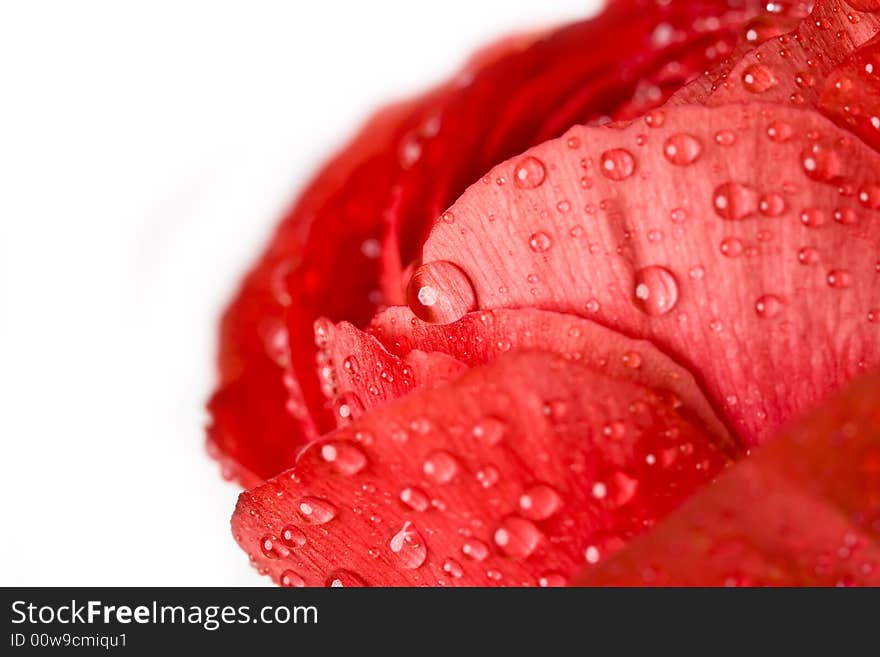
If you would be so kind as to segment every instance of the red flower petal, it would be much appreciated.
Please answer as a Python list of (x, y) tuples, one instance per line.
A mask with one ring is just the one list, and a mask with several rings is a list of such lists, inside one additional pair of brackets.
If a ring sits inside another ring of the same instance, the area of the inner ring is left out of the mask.
[[(336, 159), (326, 166), (284, 220), (272, 242), (224, 316), (221, 335), (221, 390), (209, 406), (214, 420), (209, 437), (215, 451), (259, 477), (268, 477), (291, 465), (298, 447), (334, 425), (314, 373), (313, 321), (322, 316), (363, 326), (381, 304), (402, 303), (402, 270), (416, 255), (430, 222), (491, 165), (578, 122), (647, 109), (664, 101), (677, 87), (732, 49), (743, 22), (758, 13), (761, 2), (750, 0), (734, 11), (725, 0), (676, 0), (666, 3), (631, 0), (617, 2), (598, 18), (569, 26), (545, 36), (516, 39), (482, 53), (457, 79), (420, 98), (380, 113)], [(292, 398), (289, 411), (264, 401), (282, 396), (287, 388)], [(285, 389), (278, 361), (289, 370)], [(277, 333), (286, 316), (287, 337)]]
[(847, 127), (867, 143), (880, 151), (880, 37), (875, 37), (834, 70), (827, 78), (820, 100), (820, 109), (837, 123)]
[[(232, 522), (234, 535), (258, 568), (280, 583), (313, 585), (477, 585), (562, 584), (586, 562), (597, 561), (664, 515), (729, 462), (710, 442), (681, 418), (663, 397), (635, 384), (607, 378), (580, 365), (545, 353), (509, 354), (486, 366), (475, 368), (447, 387), (416, 392), (307, 447), (294, 469), (241, 496)], [(620, 423), (620, 431), (603, 430), (614, 423)]]
[(798, 24), (793, 32), (766, 41), (740, 57), (735, 57), (685, 87), (673, 98), (672, 103), (722, 105), (737, 102), (771, 102), (798, 107), (816, 107), (827, 76), (859, 47), (875, 36), (880, 28), (880, 9), (862, 3), (862, 11), (853, 11), (859, 3), (840, 0), (817, 0), (810, 15)]
[[(666, 393), (694, 425), (701, 427), (732, 454), (737, 452), (734, 441), (717, 417), (691, 375), (648, 342), (629, 338), (588, 320), (574, 316), (530, 309), (489, 311), (469, 314), (453, 324), (440, 326), (419, 321), (407, 308), (392, 308), (377, 316), (366, 333), (347, 323), (320, 326), (319, 333), (326, 338), (322, 343), (321, 360), (327, 369), (323, 373), (335, 395), (338, 404), (345, 404), (345, 416), (355, 419), (364, 412), (378, 407), (419, 387), (436, 386), (459, 374), (463, 369), (487, 363), (510, 351), (540, 349), (583, 364), (606, 376), (636, 383)], [(445, 373), (436, 371), (445, 364)], [(456, 366), (446, 365), (450, 359)]]
[(880, 585), (880, 374), (875, 374), (857, 383), (735, 467), (700, 492), (660, 525), (608, 562), (583, 574), (580, 585), (778, 585), (783, 586)]
[[(651, 341), (695, 374), (724, 418), (749, 445), (761, 442), (788, 418), (798, 414), (866, 368), (880, 364), (878, 308), (880, 304), (880, 215), (880, 156), (813, 112), (755, 104), (714, 108), (684, 107), (655, 112), (626, 128), (578, 128), (501, 165), (466, 192), (450, 211), (455, 223), (437, 222), (423, 250), (424, 267), (413, 278), (431, 279), (438, 306), (443, 304), (445, 274), (432, 276), (438, 266), (468, 280), (480, 309), (533, 306), (587, 316), (626, 334)], [(540, 185), (520, 184), (540, 177)]]

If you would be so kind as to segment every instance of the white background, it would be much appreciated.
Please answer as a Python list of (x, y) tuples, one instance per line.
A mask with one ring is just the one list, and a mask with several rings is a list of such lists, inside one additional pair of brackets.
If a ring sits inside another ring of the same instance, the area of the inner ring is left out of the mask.
[(203, 449), (204, 401), (212, 385), (215, 327), (219, 312), (283, 208), (307, 175), (381, 102), (428, 85), (453, 72), (471, 50), (500, 35), (579, 17), (599, 3), (590, 0), (418, 2), (412, 0), (328, 1), (78, 1), (0, 0), (0, 450), (0, 585), (229, 585), (262, 583), (230, 536), (228, 522), (239, 490), (223, 480)]

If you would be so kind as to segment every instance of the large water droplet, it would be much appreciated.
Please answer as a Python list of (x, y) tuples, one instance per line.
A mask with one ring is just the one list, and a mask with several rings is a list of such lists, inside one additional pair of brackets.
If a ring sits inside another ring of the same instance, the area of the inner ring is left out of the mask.
[(267, 558), (275, 559), (289, 556), (289, 552), (275, 536), (265, 536), (260, 539), (260, 548), (262, 552)]
[(659, 316), (667, 313), (677, 304), (679, 292), (677, 280), (671, 272), (663, 267), (654, 265), (643, 268), (636, 272), (634, 283), (634, 302), (645, 313), (652, 316)]
[(425, 562), (427, 555), (427, 548), (424, 541), (419, 533), (410, 521), (406, 521), (403, 526), (389, 541), (389, 547), (392, 553), (403, 567), (409, 569), (417, 569)]
[(306, 535), (298, 527), (291, 525), (287, 525), (283, 530), (281, 536), (282, 542), (287, 546), (293, 548), (299, 548), (306, 544), (307, 540)]
[(476, 297), (472, 283), (465, 272), (455, 264), (447, 261), (435, 261), (423, 265), (416, 270), (409, 283), (407, 297), (409, 306), (417, 316), (427, 322), (444, 324), (454, 322), (476, 308)]
[(314, 524), (324, 524), (330, 521), (336, 516), (337, 510), (335, 506), (329, 502), (321, 498), (315, 497), (304, 497), (299, 502), (297, 506), (297, 510), (300, 516), (307, 522)]
[(831, 182), (835, 181), (840, 177), (842, 168), (842, 161), (840, 156), (833, 150), (825, 148), (818, 144), (815, 144), (803, 151), (800, 156), (802, 166), (804, 171), (808, 177), (814, 180), (822, 182)]
[(508, 516), (494, 532), (494, 539), (497, 546), (508, 556), (520, 558), (527, 558), (535, 549), (541, 540), (541, 533), (532, 522), (518, 516)]
[(561, 498), (554, 488), (545, 484), (536, 484), (528, 488), (519, 498), (519, 508), (522, 515), (530, 519), (538, 521), (546, 519), (550, 517), (558, 511), (562, 504)]
[(352, 444), (342, 441), (334, 441), (323, 444), (320, 452), (323, 460), (333, 465), (336, 470), (345, 475), (353, 475), (362, 470), (368, 461), (361, 449)]
[(602, 153), (600, 160), (600, 168), (604, 176), (615, 181), (621, 181), (626, 179), (633, 175), (636, 165), (635, 159), (631, 153), (624, 149), (613, 149)]
[(456, 459), (446, 451), (438, 450), (430, 454), (423, 464), (423, 472), (433, 482), (439, 484), (445, 484), (452, 480), (458, 472), (458, 465)]
[(700, 157), (702, 150), (702, 144), (697, 138), (691, 135), (683, 133), (678, 133), (671, 136), (664, 142), (663, 153), (667, 160), (672, 163), (679, 166), (683, 166), (691, 164), (696, 161)]
[(732, 182), (720, 185), (714, 192), (712, 205), (715, 211), (721, 218), (729, 220), (741, 220), (752, 216), (757, 212), (759, 205), (758, 195), (754, 189), (747, 185)]
[(743, 71), (742, 78), (743, 85), (746, 90), (753, 93), (760, 93), (765, 92), (776, 85), (777, 81), (771, 69), (762, 64), (751, 64)]
[(546, 175), (546, 169), (544, 163), (538, 158), (531, 156), (526, 156), (517, 162), (515, 167), (513, 179), (516, 186), (525, 189), (532, 189), (539, 186), (544, 182)]
[(410, 508), (418, 512), (422, 512), (428, 509), (430, 505), (430, 500), (427, 494), (417, 487), (405, 487), (400, 494), (400, 500)]
[(761, 195), (759, 206), (761, 214), (768, 217), (777, 217), (781, 215), (786, 211), (787, 207), (786, 201), (780, 194), (772, 193)]

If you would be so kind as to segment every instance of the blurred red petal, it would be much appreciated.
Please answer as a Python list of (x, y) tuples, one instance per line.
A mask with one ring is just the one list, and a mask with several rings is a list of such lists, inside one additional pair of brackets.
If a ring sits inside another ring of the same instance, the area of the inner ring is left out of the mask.
[(577, 583), (584, 585), (673, 585), (880, 586), (880, 374), (876, 373), (856, 383), (719, 478), (714, 484), (703, 489), (671, 516), (606, 563), (586, 570)]
[[(529, 306), (582, 315), (632, 337), (649, 340), (693, 373), (721, 415), (747, 444), (759, 444), (787, 419), (796, 416), (859, 373), (880, 363), (880, 259), (880, 173), (880, 156), (814, 112), (757, 104), (708, 108), (693, 106), (657, 110), (625, 128), (577, 128), (501, 165), (467, 191), (448, 212), (454, 222), (437, 221), (425, 245), (423, 268), (414, 275), (427, 280), (439, 263), (469, 280), (480, 309)], [(437, 305), (443, 305), (444, 288), (436, 284), (431, 289)]]
[[(520, 352), (473, 369), (446, 387), (415, 392), (374, 412), (306, 448), (294, 469), (241, 496), (232, 522), (234, 535), (259, 569), (278, 582), (311, 585), (562, 585), (586, 563), (599, 560), (672, 510), (697, 487), (714, 477), (729, 461), (707, 439), (684, 420), (664, 397), (638, 385), (605, 377), (578, 364), (541, 352)], [(604, 430), (619, 423), (617, 432)]]

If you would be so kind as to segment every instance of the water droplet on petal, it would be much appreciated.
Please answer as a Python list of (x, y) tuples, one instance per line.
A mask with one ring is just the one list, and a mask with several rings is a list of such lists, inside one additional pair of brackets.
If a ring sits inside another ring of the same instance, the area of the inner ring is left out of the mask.
[(533, 252), (540, 253), (548, 251), (552, 247), (553, 243), (552, 238), (546, 233), (542, 231), (538, 231), (530, 236), (529, 243), (530, 248)]
[(503, 439), (507, 426), (505, 422), (495, 417), (487, 416), (474, 425), (472, 429), (472, 435), (479, 440), (488, 446), (492, 446), (496, 445)]
[(483, 488), (490, 488), (496, 484), (500, 477), (499, 471), (493, 466), (486, 466), (477, 471), (476, 478)]
[(861, 188), (858, 193), (858, 198), (861, 205), (870, 209), (875, 210), (880, 209), (880, 185), (873, 184), (875, 185), (867, 185)]
[(538, 158), (531, 156), (526, 156), (517, 162), (515, 167), (513, 179), (516, 186), (523, 189), (533, 189), (538, 187), (544, 182), (546, 175), (546, 169), (544, 163)]
[(591, 546), (586, 547), (585, 554), (585, 560), (590, 564), (597, 564), (601, 557), (599, 550), (596, 546)]
[(702, 150), (702, 145), (699, 140), (691, 135), (683, 133), (678, 133), (671, 136), (664, 142), (663, 153), (667, 160), (673, 164), (680, 166), (690, 165), (700, 157)]
[(299, 502), (297, 506), (297, 510), (302, 519), (312, 524), (324, 524), (330, 521), (335, 517), (337, 512), (336, 507), (326, 500), (316, 497), (304, 497)]
[(454, 322), (476, 308), (476, 297), (473, 286), (467, 275), (456, 265), (447, 261), (436, 261), (420, 266), (413, 275), (408, 286), (407, 298), (409, 306), (418, 317), (427, 322), (444, 324)]
[(288, 556), (289, 552), (280, 542), (275, 536), (265, 536), (260, 539), (260, 547), (263, 554), (268, 558), (275, 559)]
[(828, 222), (827, 216), (824, 211), (817, 208), (808, 208), (801, 211), (800, 219), (803, 225), (809, 228), (819, 228), (827, 224)]
[(633, 175), (636, 165), (635, 159), (631, 153), (624, 149), (613, 149), (602, 153), (600, 160), (600, 168), (604, 176), (614, 181), (621, 181), (626, 179)]
[(673, 223), (679, 224), (684, 223), (687, 219), (687, 211), (682, 208), (674, 208), (670, 213), (670, 218)]
[(365, 467), (367, 459), (361, 449), (352, 444), (349, 444), (343, 441), (326, 442), (321, 448), (321, 456), (324, 461), (333, 465), (338, 472), (347, 475), (354, 475)]
[(756, 300), (755, 307), (756, 314), (762, 318), (772, 318), (777, 316), (783, 307), (782, 301), (775, 295), (769, 294), (767, 295), (763, 295)]
[(446, 484), (454, 478), (458, 471), (458, 465), (456, 459), (446, 451), (439, 450), (431, 453), (423, 464), (423, 473), (433, 482), (439, 484)]
[(733, 146), (737, 140), (736, 134), (729, 130), (721, 130), (714, 135), (714, 139), (717, 144), (721, 146), (728, 147)]
[(854, 225), (858, 223), (859, 217), (855, 210), (848, 208), (839, 208), (834, 211), (834, 221), (843, 225)]
[(649, 127), (658, 128), (662, 126), (665, 122), (665, 112), (660, 109), (655, 109), (646, 113), (644, 121)]
[(779, 121), (774, 121), (767, 127), (767, 135), (771, 141), (783, 143), (789, 140), (794, 133), (793, 128), (787, 123)]
[(759, 204), (758, 196), (754, 189), (749, 186), (738, 183), (725, 183), (716, 188), (712, 203), (716, 213), (723, 219), (732, 220), (741, 220), (752, 216), (757, 212)]
[(280, 580), (281, 586), (299, 588), (306, 586), (305, 580), (295, 572), (291, 570), (286, 570), (281, 573)]
[(550, 486), (546, 484), (536, 484), (526, 489), (519, 499), (519, 508), (522, 515), (529, 519), (538, 521), (547, 519), (557, 512), (562, 505), (562, 501), (558, 493)]
[(367, 586), (366, 582), (356, 574), (350, 571), (341, 569), (333, 572), (326, 578), (325, 586), (335, 588), (340, 587), (363, 587)]
[(444, 572), (450, 575), (455, 578), (460, 578), (463, 576), (464, 572), (461, 564), (453, 559), (446, 559), (443, 563), (442, 568)]
[(804, 171), (808, 177), (814, 180), (822, 182), (832, 182), (838, 180), (841, 174), (842, 166), (842, 162), (840, 156), (833, 150), (815, 144), (804, 150), (800, 156), (802, 166)]
[(753, 93), (761, 93), (768, 90), (778, 83), (771, 69), (762, 64), (752, 64), (745, 69), (742, 75), (742, 81), (746, 90)]
[(642, 364), (642, 358), (640, 354), (636, 352), (631, 351), (629, 352), (625, 352), (622, 356), (622, 362), (625, 367), (629, 369), (639, 369)]
[(635, 304), (645, 313), (652, 316), (658, 316), (668, 313), (677, 303), (679, 291), (675, 276), (666, 268), (654, 265), (640, 269), (635, 273), (634, 298)]
[(417, 569), (425, 562), (427, 555), (427, 549), (424, 541), (419, 533), (410, 521), (406, 521), (403, 526), (389, 541), (389, 547), (392, 553), (403, 567), (409, 569)]
[(287, 525), (283, 530), (281, 536), (282, 542), (287, 546), (293, 548), (299, 548), (306, 544), (307, 540), (306, 535), (298, 528), (292, 525)]
[(525, 558), (532, 554), (539, 543), (541, 538), (541, 533), (532, 522), (517, 516), (508, 516), (494, 532), (494, 539), (497, 546), (507, 555), (512, 557)]
[(485, 543), (477, 539), (472, 538), (465, 541), (462, 547), (462, 553), (466, 556), (476, 561), (483, 561), (489, 556), (489, 548)]
[(762, 215), (769, 217), (777, 217), (781, 215), (786, 211), (787, 207), (786, 201), (781, 195), (774, 193), (767, 193), (760, 197), (759, 208)]
[(405, 487), (400, 494), (400, 500), (408, 507), (418, 512), (422, 512), (428, 509), (430, 505), (430, 500), (427, 494), (417, 487)]
[(616, 471), (594, 483), (591, 491), (594, 498), (601, 501), (604, 507), (612, 509), (620, 508), (630, 502), (636, 495), (638, 488), (638, 480), (621, 471)]
[(802, 247), (798, 253), (798, 261), (804, 265), (813, 265), (818, 263), (820, 259), (820, 255), (818, 249), (811, 247)]
[(836, 269), (830, 271), (827, 276), (827, 282), (830, 287), (838, 289), (842, 289), (849, 288), (852, 284), (852, 275), (848, 270), (842, 269)]

